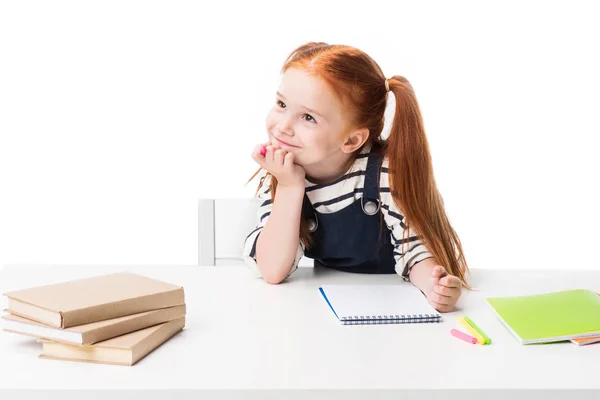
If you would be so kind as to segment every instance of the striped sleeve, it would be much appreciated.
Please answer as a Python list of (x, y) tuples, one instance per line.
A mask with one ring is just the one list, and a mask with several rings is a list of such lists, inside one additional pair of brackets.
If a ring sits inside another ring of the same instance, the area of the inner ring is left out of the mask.
[[(407, 230), (404, 221), (404, 217), (395, 204), (389, 190), (389, 184), (386, 186), (382, 186), (382, 190), (380, 190), (381, 204), (381, 209), (387, 226), (391, 232), (391, 241), (394, 246), (394, 256), (396, 264), (395, 270), (405, 281), (409, 281), (409, 277), (410, 271), (417, 263), (433, 256), (412, 229)], [(389, 183), (387, 168), (383, 168), (379, 182)]]
[[(257, 277), (261, 277), (261, 275), (256, 262), (256, 247), (259, 236), (270, 216), (272, 207), (272, 202), (270, 190), (270, 175), (265, 178), (266, 173), (262, 170), (260, 177), (260, 181), (264, 181), (263, 185), (260, 190), (257, 196), (262, 202), (257, 211), (257, 225), (249, 234), (246, 239), (244, 245), (243, 256), (245, 264), (254, 272)], [(304, 248), (301, 243), (300, 243), (286, 279), (294, 272), (297, 270), (300, 260), (304, 255)]]

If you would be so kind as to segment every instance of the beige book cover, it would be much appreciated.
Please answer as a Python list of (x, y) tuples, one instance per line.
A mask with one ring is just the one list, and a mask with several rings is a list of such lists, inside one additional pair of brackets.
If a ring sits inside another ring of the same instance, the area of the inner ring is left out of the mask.
[(126, 316), (63, 329), (54, 328), (13, 314), (2, 316), (4, 331), (71, 344), (84, 345), (91, 344), (119, 336), (142, 329), (185, 316), (186, 312), (186, 305), (180, 305)]
[(3, 294), (8, 297), (8, 310), (12, 313), (54, 327), (62, 329), (152, 310), (185, 304), (183, 287), (164, 282), (128, 272), (121, 272), (49, 285), (35, 287)]
[(42, 353), (38, 356), (42, 358), (107, 364), (124, 365), (131, 366), (165, 342), (186, 326), (184, 316), (168, 322), (87, 346), (80, 346), (61, 343), (41, 339), (43, 346)]

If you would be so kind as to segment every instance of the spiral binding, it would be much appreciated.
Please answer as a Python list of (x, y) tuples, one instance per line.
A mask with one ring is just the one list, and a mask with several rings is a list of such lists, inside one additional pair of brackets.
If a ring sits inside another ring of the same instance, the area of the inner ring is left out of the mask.
[(415, 314), (413, 315), (389, 315), (367, 316), (357, 316), (343, 317), (339, 320), (345, 325), (358, 325), (381, 324), (391, 324), (414, 323), (430, 323), (441, 322), (441, 315), (437, 314)]

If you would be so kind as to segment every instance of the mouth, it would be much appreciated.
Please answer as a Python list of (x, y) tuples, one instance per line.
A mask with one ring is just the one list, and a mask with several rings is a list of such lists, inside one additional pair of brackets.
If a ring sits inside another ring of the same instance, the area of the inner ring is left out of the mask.
[(301, 148), (298, 146), (296, 146), (286, 142), (274, 136), (273, 136), (275, 140), (281, 144), (281, 145), (286, 146), (292, 148)]

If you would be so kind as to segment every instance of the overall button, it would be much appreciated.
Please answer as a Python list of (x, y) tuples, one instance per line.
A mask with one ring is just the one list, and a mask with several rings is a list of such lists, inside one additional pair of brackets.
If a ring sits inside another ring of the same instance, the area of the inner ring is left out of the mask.
[(364, 204), (363, 208), (364, 212), (368, 215), (372, 215), (376, 214), (379, 210), (379, 204), (372, 201), (368, 201)]
[(309, 232), (315, 232), (317, 228), (318, 225), (315, 219), (309, 219), (308, 222), (308, 228)]

